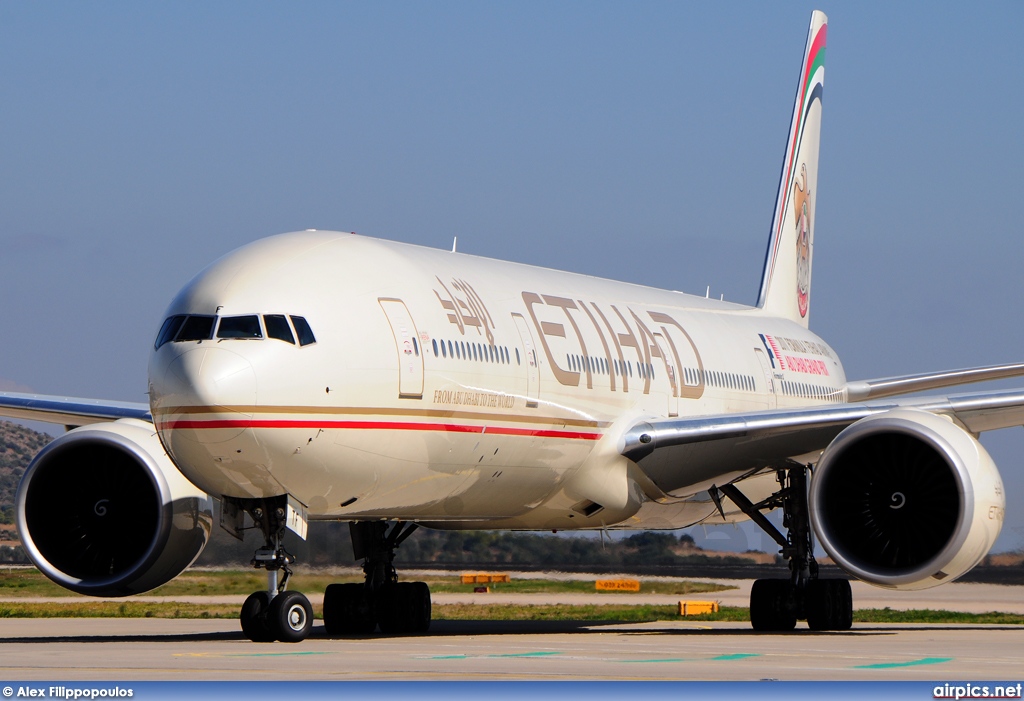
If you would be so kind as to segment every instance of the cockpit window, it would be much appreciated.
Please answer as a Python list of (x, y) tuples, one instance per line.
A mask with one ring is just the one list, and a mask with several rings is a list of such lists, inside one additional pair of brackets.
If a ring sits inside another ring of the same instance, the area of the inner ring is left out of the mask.
[(295, 340), (291, 329), (286, 318), (283, 314), (265, 314), (264, 319), (268, 337), (294, 344)]
[(221, 339), (259, 339), (263, 337), (258, 315), (240, 316), (222, 317), (218, 329), (217, 336)]
[(198, 316), (194, 315), (188, 317), (181, 326), (180, 330), (174, 340), (177, 342), (186, 341), (198, 341), (211, 339), (213, 334), (213, 329), (216, 317), (212, 316)]
[(304, 317), (296, 316), (289, 316), (295, 328), (298, 338), (300, 347), (317, 342), (310, 327)]
[(185, 315), (176, 315), (167, 318), (164, 322), (156, 339), (155, 348), (157, 349), (174, 339), (186, 317)]

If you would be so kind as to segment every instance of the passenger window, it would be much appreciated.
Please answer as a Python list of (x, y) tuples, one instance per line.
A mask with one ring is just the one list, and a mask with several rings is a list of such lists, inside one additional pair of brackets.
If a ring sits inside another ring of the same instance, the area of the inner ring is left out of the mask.
[(438, 345), (436, 339), (432, 339), (432, 344), (433, 352), (435, 357), (438, 357), (439, 355)]
[(264, 321), (268, 337), (286, 342), (295, 345), (295, 340), (292, 331), (284, 315), (280, 314), (268, 314), (264, 316)]
[(446, 344), (444, 340), (442, 340), (440, 345), (442, 357), (447, 358), (447, 349)]
[(258, 316), (254, 315), (247, 315), (245, 316), (222, 317), (219, 324), (217, 336), (221, 339), (259, 339), (263, 337)]
[(175, 338), (176, 342), (193, 341), (199, 341), (212, 339), (213, 335), (213, 328), (217, 317), (211, 316), (189, 316), (182, 325), (180, 330)]
[(517, 365), (521, 364), (520, 354), (518, 348), (516, 348), (515, 351), (516, 355)]
[(164, 321), (156, 339), (155, 348), (158, 349), (173, 339), (179, 330), (186, 317), (185, 315), (177, 315), (169, 317)]
[(296, 316), (290, 316), (291, 320), (296, 332), (300, 346), (304, 346), (316, 343), (315, 337), (308, 323), (304, 317)]

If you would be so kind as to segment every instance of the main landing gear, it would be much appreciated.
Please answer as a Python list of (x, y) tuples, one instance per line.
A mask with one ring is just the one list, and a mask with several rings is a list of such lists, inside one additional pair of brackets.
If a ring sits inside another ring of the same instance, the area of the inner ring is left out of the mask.
[(391, 634), (420, 633), (429, 630), (431, 618), (431, 604), (429, 588), (424, 582), (399, 582), (393, 563), (394, 551), (418, 526), (397, 521), (389, 531), (386, 522), (350, 522), (350, 529), (355, 559), (364, 559), (363, 569), (366, 580), (362, 583), (344, 583), (328, 585), (325, 592), (323, 610), (324, 625), (328, 635), (370, 634), (379, 626), (381, 632)]
[[(818, 566), (813, 556), (813, 541), (809, 522), (807, 480), (810, 467), (793, 463), (777, 470), (780, 489), (764, 501), (754, 504), (733, 484), (711, 489), (711, 496), (721, 512), (720, 494), (728, 498), (781, 546), (781, 554), (789, 561), (790, 579), (762, 579), (754, 581), (750, 598), (750, 614), (752, 627), (759, 631), (785, 631), (794, 629), (798, 619), (806, 620), (811, 630), (846, 630), (852, 627), (852, 595), (849, 581), (844, 579), (819, 579)], [(786, 537), (762, 514), (763, 509), (783, 508), (783, 524), (787, 531)]]
[(265, 569), (267, 573), (267, 590), (252, 593), (244, 602), (240, 614), (241, 628), (246, 637), (253, 642), (299, 642), (307, 638), (312, 628), (313, 610), (306, 596), (299, 592), (285, 590), (292, 573), (290, 566), (295, 560), (284, 548), (282, 542), (285, 529), (286, 510), (280, 499), (254, 500), (246, 510), (263, 532), (266, 542), (265, 546), (256, 551), (252, 563), (255, 567)]

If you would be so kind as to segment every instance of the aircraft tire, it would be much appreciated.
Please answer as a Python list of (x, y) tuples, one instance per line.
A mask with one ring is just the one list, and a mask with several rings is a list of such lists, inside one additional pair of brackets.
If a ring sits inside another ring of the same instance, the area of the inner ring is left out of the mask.
[(286, 591), (279, 594), (271, 601), (266, 619), (268, 628), (279, 642), (297, 643), (308, 637), (312, 627), (313, 617), (312, 607), (307, 597), (300, 592), (292, 591)]
[(327, 634), (332, 636), (358, 634), (363, 635), (372, 633), (377, 625), (371, 600), (367, 596), (364, 585), (357, 583), (330, 584), (326, 589), (324, 597), (324, 623)]
[(789, 598), (791, 585), (788, 580), (778, 579), (761, 579), (755, 581), (751, 589), (750, 604), (750, 615), (752, 627), (758, 631), (785, 631), (795, 629), (796, 617), (788, 609), (787, 603)]
[(423, 582), (413, 582), (408, 585), (408, 595), (410, 599), (409, 614), (410, 612), (409, 625), (410, 632), (417, 633), (428, 632), (431, 621), (431, 599), (428, 585)]
[(838, 579), (811, 580), (807, 586), (805, 603), (808, 627), (812, 630), (846, 630), (852, 626), (852, 594), (848, 580)]
[(270, 602), (268, 592), (260, 591), (252, 594), (246, 599), (241, 608), (239, 619), (243, 633), (250, 641), (262, 643), (274, 641), (276, 636), (270, 631), (267, 620), (267, 616)]
[(402, 584), (396, 584), (383, 587), (375, 593), (375, 608), (378, 624), (382, 633), (389, 634), (399, 634), (407, 632), (405, 599), (404, 594), (405, 590)]

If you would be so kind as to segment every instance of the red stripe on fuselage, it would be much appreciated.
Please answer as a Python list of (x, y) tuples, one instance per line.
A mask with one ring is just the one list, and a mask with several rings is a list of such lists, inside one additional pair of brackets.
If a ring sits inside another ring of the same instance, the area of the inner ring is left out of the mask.
[(401, 430), (490, 434), (588, 440), (599, 440), (603, 434), (560, 430), (434, 423), (365, 421), (295, 420), (229, 419), (208, 421), (186, 420), (172, 421), (160, 424), (160, 429), (215, 429), (238, 428), (278, 428), (323, 429), (389, 430)]

